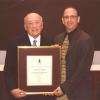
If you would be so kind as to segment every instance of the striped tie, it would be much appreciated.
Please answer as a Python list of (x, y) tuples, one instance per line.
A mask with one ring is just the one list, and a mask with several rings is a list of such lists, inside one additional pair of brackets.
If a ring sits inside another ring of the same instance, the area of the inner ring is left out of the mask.
[[(68, 48), (69, 44), (68, 35), (66, 36), (61, 48), (61, 83), (63, 83), (66, 79), (67, 75), (66, 77), (66, 63), (65, 58)], [(64, 96), (57, 97), (57, 99), (55, 100), (68, 100), (67, 95), (62, 95)]]
[(61, 49), (61, 83), (63, 83), (66, 79), (66, 63), (65, 59), (68, 48), (69, 43), (68, 36), (69, 35), (66, 36)]
[(33, 46), (38, 46), (36, 44), (37, 40), (34, 40), (33, 42)]

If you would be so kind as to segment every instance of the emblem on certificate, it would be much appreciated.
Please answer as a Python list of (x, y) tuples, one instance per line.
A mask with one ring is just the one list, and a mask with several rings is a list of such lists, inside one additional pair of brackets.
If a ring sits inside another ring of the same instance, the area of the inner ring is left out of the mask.
[(18, 46), (18, 88), (19, 88), (27, 92), (27, 94), (41, 94), (47, 92), (53, 92), (53, 90), (57, 88), (60, 84), (60, 49), (61, 51), (60, 46), (42, 46), (38, 47), (30, 46)]

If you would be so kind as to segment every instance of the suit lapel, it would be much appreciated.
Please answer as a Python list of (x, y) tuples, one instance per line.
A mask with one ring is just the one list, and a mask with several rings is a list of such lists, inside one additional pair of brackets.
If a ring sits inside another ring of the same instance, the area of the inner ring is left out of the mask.
[(40, 45), (41, 46), (47, 46), (48, 44), (48, 40), (46, 39), (47, 38), (42, 35), (41, 38), (40, 42), (41, 40)]
[(28, 36), (27, 33), (24, 37), (24, 41), (23, 39), (24, 42), (24, 45), (31, 46), (31, 44)]
[(62, 45), (64, 41), (66, 34), (66, 32), (62, 33), (61, 34), (56, 41), (59, 45)]

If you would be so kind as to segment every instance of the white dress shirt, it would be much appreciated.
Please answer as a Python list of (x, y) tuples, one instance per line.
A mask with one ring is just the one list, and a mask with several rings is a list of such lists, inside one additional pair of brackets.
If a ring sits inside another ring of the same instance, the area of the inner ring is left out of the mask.
[(33, 41), (36, 40), (37, 42), (36, 41), (36, 46), (40, 46), (40, 43), (41, 39), (40, 41), (41, 36), (40, 35), (36, 38), (34, 38), (30, 35), (28, 34), (31, 45), (33, 45)]

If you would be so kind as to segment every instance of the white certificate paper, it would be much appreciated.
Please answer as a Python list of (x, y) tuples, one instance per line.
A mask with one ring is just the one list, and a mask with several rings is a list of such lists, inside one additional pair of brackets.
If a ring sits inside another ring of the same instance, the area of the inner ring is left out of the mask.
[(45, 86), (43, 85), (47, 86), (45, 85), (50, 86), (52, 85), (52, 65), (53, 61), (52, 63), (53, 59), (52, 56), (38, 56), (34, 55), (36, 56), (30, 55), (32, 56), (28, 55), (27, 58), (27, 86)]

